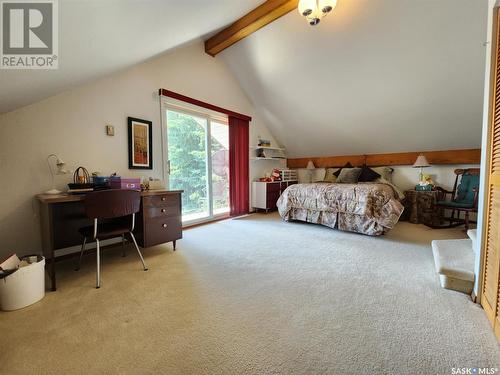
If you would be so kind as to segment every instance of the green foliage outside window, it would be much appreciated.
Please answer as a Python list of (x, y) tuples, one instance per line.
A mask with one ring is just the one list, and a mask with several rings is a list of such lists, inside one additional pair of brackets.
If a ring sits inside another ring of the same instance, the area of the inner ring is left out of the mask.
[[(206, 160), (207, 156), (206, 133), (206, 120), (181, 113), (171, 111), (167, 111), (168, 131), (168, 155), (171, 169), (169, 179), (170, 189), (180, 189), (184, 190), (182, 197), (183, 215), (200, 212), (208, 212), (207, 181), (207, 169)], [(227, 197), (215, 197), (214, 202), (214, 209), (221, 207), (227, 206)], [(211, 140), (212, 146), (212, 154), (226, 148), (212, 136)], [(221, 182), (221, 180), (227, 180), (227, 176), (219, 176), (213, 175), (213, 185)]]

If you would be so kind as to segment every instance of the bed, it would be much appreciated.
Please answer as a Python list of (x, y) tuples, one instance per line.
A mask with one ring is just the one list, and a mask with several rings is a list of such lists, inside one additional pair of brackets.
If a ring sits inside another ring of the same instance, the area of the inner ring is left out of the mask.
[(277, 205), (280, 216), (286, 221), (302, 221), (319, 224), (345, 231), (355, 232), (373, 236), (383, 235), (393, 228), (398, 221), (403, 211), (403, 206), (399, 200), (397, 191), (389, 184), (383, 183), (362, 182), (358, 183), (312, 183), (291, 185), (283, 193), (278, 200)]

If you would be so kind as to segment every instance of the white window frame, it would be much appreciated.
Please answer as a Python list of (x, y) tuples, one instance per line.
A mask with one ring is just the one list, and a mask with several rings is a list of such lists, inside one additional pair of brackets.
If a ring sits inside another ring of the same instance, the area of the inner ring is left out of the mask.
[(213, 196), (212, 191), (213, 187), (212, 176), (211, 133), (211, 121), (229, 126), (228, 115), (214, 111), (179, 100), (163, 96), (161, 96), (160, 101), (161, 118), (162, 156), (162, 179), (167, 189), (169, 189), (170, 162), (168, 158), (168, 130), (167, 111), (169, 110), (205, 119), (207, 122), (206, 141), (207, 155), (207, 194), (209, 202), (208, 206), (209, 215), (205, 218), (186, 221), (182, 222), (183, 227), (199, 224), (219, 219), (228, 215), (228, 213), (214, 215), (213, 204)]

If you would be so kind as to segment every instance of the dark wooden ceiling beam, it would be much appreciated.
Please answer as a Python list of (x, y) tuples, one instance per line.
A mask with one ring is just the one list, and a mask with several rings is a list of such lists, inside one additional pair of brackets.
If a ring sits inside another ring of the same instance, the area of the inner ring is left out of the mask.
[(298, 0), (268, 0), (212, 37), (205, 41), (205, 52), (210, 55), (214, 56), (239, 41), (263, 27), (293, 10), (297, 8), (298, 4)]

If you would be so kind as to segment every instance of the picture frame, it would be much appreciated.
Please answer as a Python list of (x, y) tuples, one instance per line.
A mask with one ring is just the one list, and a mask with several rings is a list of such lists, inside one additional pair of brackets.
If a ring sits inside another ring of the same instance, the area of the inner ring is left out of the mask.
[(129, 169), (153, 169), (152, 122), (146, 120), (130, 117), (127, 118), (128, 126), (128, 145)]

